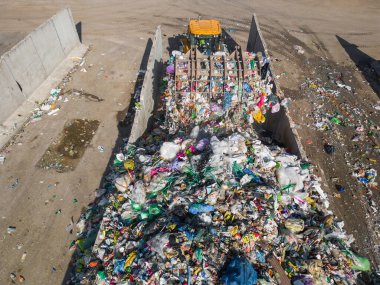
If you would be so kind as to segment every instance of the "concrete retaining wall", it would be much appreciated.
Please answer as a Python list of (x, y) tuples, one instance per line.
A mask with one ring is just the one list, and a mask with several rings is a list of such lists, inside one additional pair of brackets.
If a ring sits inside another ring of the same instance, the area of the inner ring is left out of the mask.
[[(281, 143), (292, 153), (296, 155), (301, 158), (305, 156), (296, 130), (292, 126), (293, 124), (291, 119), (288, 114), (288, 110), (282, 106), (281, 107), (280, 111), (274, 114), (270, 113), (266, 115), (266, 122), (260, 126), (265, 130), (271, 133), (273, 139)], [(248, 41), (247, 50), (251, 52), (262, 52), (266, 56), (268, 55), (266, 44), (263, 37), (255, 14), (252, 19)], [(273, 92), (281, 99), (281, 95), (276, 85), (276, 82), (274, 82)], [(274, 77), (273, 66), (269, 66), (268, 71), (268, 75)]]
[(80, 39), (76, 30), (74, 21), (72, 15), (71, 10), (67, 8), (61, 11), (52, 17), (54, 24), (55, 29), (60, 41), (61, 47), (65, 55), (69, 54), (72, 49), (80, 43)]
[(6, 61), (0, 61), (0, 123), (2, 123), (7, 117), (10, 112), (8, 111), (16, 110), (17, 107), (22, 104), (25, 98), (18, 86), (5, 62)]
[(71, 12), (69, 8), (65, 8), (37, 28), (10, 50), (1, 56), (0, 61), (0, 123), (2, 123), (37, 89), (50, 74), (66, 57), (70, 51), (80, 43), (75, 27)]
[(155, 106), (155, 102), (159, 96), (159, 81), (162, 75), (162, 39), (161, 30), (160, 26), (158, 26), (154, 37), (152, 46), (148, 61), (147, 68), (144, 78), (142, 87), (140, 97), (141, 110), (137, 110), (135, 116), (129, 140), (130, 143), (135, 143), (138, 138), (144, 133), (149, 126), (149, 120), (153, 114)]

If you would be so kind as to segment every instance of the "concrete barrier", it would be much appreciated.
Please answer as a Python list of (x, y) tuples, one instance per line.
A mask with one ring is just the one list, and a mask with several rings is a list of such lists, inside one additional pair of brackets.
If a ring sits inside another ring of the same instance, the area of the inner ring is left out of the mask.
[(58, 35), (55, 28), (54, 22), (50, 19), (41, 26), (38, 30), (31, 33), (31, 37), (35, 48), (44, 68), (46, 74), (50, 74), (58, 64), (62, 61), (65, 56), (65, 54), (60, 42)]
[[(281, 106), (280, 111), (274, 114), (270, 113), (266, 114), (266, 122), (259, 127), (272, 134), (272, 139), (273, 139), (282, 144), (292, 153), (301, 158), (305, 158), (306, 157), (299, 139), (298, 133), (293, 127), (293, 122), (289, 116), (287, 108)], [(247, 50), (251, 52), (261, 52), (264, 56), (268, 55), (266, 44), (262, 35), (256, 15), (254, 13), (252, 19), (247, 46)], [(273, 83), (273, 91), (281, 100), (282, 95), (275, 81)], [(269, 64), (267, 75), (275, 79), (273, 68), (274, 67)]]
[(75, 25), (70, 8), (67, 8), (62, 10), (51, 18), (54, 24), (55, 29), (60, 41), (60, 43), (65, 55), (66, 55), (76, 46), (80, 43), (79, 37), (75, 27)]
[(0, 122), (2, 122), (8, 117), (9, 113), (7, 110), (15, 110), (25, 99), (25, 98), (9, 70), (8, 66), (6, 65), (5, 61), (0, 61), (0, 91), (1, 89), (0, 98)]
[(4, 54), (2, 58), (20, 89), (26, 98), (30, 96), (33, 91), (40, 85), (47, 76), (43, 63), (35, 47), (32, 39), (30, 35), (29, 35), (20, 42), (13, 48), (8, 52)]
[(10, 50), (0, 57), (0, 125), (37, 89), (52, 72), (80, 42), (75, 27), (71, 12), (69, 8), (65, 8), (37, 28)]
[(159, 81), (162, 75), (162, 39), (161, 30), (160, 26), (158, 26), (154, 37), (152, 46), (148, 61), (147, 68), (144, 78), (142, 87), (140, 97), (141, 110), (137, 110), (135, 116), (129, 139), (129, 143), (135, 143), (140, 136), (146, 131), (149, 126), (149, 121), (153, 113), (155, 106), (155, 102), (159, 96)]

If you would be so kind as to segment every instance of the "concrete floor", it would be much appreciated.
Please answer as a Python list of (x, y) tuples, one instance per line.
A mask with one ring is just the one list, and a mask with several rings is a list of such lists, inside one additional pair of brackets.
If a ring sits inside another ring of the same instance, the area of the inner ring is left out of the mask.
[[(380, 16), (380, 3), (375, 0), (318, 1), (318, 5), (313, 1), (241, 1), (202, 1), (164, 0), (159, 2), (151, 0), (131, 1), (101, 0), (65, 1), (1, 1), (0, 39), (7, 39), (1, 46), (0, 53), (15, 43), (62, 7), (71, 7), (75, 21), (81, 23), (82, 41), (92, 47), (86, 58), (87, 73), (77, 71), (66, 89), (82, 89), (105, 100), (101, 102), (94, 102), (82, 97), (68, 95), (69, 102), (63, 104), (57, 116), (45, 116), (41, 121), (28, 125), (13, 143), (5, 150), (6, 162), (0, 166), (0, 231), (3, 235), (0, 245), (1, 264), (0, 271), (0, 284), (11, 284), (10, 272), (25, 276), (25, 284), (61, 284), (71, 257), (68, 244), (76, 237), (65, 230), (73, 216), (74, 222), (79, 216), (80, 210), (94, 200), (94, 191), (98, 187), (112, 153), (115, 142), (119, 139), (118, 114), (127, 108), (148, 39), (152, 36), (157, 25), (162, 25), (165, 44), (172, 34), (186, 32), (187, 18), (199, 16), (220, 18), (224, 27), (236, 30), (231, 34), (243, 47), (247, 44), (248, 30), (253, 12), (257, 13), (264, 30), (264, 36), (277, 57), (282, 56), (282, 62), (273, 64), (280, 72), (291, 69), (292, 75), (280, 82), (283, 87), (292, 89), (303, 81), (303, 70), (289, 65), (295, 59), (288, 54), (281, 55), (282, 47), (287, 41), (279, 41), (278, 35), (283, 29), (297, 39), (309, 44), (318, 39), (334, 62), (344, 62), (348, 65), (352, 65), (350, 58), (337, 40), (338, 35), (357, 45), (367, 54), (374, 58), (380, 59)], [(35, 165), (55, 138), (60, 134), (66, 121), (78, 118), (100, 120), (100, 125), (89, 147), (74, 171), (65, 173), (39, 169)], [(6, 234), (8, 226), (16, 226), (16, 232), (11, 235)], [(105, 152), (98, 152), (98, 145), (104, 146)], [(364, 82), (362, 87), (370, 93), (369, 87)], [(345, 218), (344, 208), (340, 208), (339, 213)], [(27, 256), (22, 263), (21, 258), (25, 251)], [(17, 187), (11, 188), (17, 178)], [(351, 224), (349, 228), (353, 230), (355, 226)]]

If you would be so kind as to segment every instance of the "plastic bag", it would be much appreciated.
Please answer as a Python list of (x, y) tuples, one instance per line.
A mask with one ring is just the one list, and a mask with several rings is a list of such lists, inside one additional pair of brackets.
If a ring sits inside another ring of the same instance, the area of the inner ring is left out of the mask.
[(208, 139), (203, 139), (199, 141), (195, 147), (197, 150), (197, 151), (201, 152), (205, 150), (206, 148), (210, 143)]
[(174, 143), (170, 142), (164, 142), (160, 149), (160, 154), (163, 160), (169, 161), (173, 161), (176, 157), (177, 153), (181, 150), (181, 147), (178, 145)]
[(124, 175), (120, 177), (116, 178), (115, 182), (115, 186), (119, 192), (125, 192), (129, 186), (132, 181), (131, 177), (127, 174)]
[(363, 271), (371, 271), (371, 267), (370, 262), (366, 257), (358, 256), (360, 255), (353, 254), (353, 265), (350, 267), (354, 270)]
[(257, 110), (259, 111), (256, 111), (253, 115), (254, 120), (258, 123), (263, 123), (267, 120), (266, 119), (262, 112), (260, 111), (262, 110)]
[[(283, 190), (296, 191), (302, 190), (304, 186), (303, 183), (302, 177), (297, 172), (298, 168), (296, 167), (288, 167), (286, 168), (282, 167), (276, 170), (276, 175), (278, 182)], [(288, 188), (289, 185), (292, 185), (292, 187)]]
[(290, 231), (294, 233), (298, 233), (304, 230), (304, 221), (300, 219), (298, 219), (290, 218), (285, 221), (285, 227), (290, 230)]
[(159, 234), (152, 238), (149, 242), (152, 251), (153, 251), (157, 253), (163, 258), (165, 258), (164, 252), (164, 248), (167, 247), (167, 246), (169, 242), (169, 234), (167, 233), (163, 234)]
[(227, 266), (225, 272), (222, 277), (222, 285), (250, 285), (257, 284), (257, 273), (249, 261), (244, 258), (236, 257), (230, 261)]
[(213, 206), (205, 204), (194, 204), (190, 206), (189, 211), (191, 214), (195, 214), (211, 212), (215, 210), (215, 208)]
[(146, 192), (144, 188), (144, 185), (142, 181), (137, 181), (131, 191), (131, 196), (130, 196), (133, 201), (134, 202), (141, 205), (145, 204), (146, 198)]

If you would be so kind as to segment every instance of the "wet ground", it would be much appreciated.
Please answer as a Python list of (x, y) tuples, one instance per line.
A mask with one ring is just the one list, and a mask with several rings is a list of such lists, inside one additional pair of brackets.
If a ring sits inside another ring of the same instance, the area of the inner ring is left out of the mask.
[[(54, 169), (58, 172), (65, 172), (74, 170), (84, 153), (87, 147), (89, 146), (94, 135), (99, 126), (100, 122), (96, 120), (76, 119), (66, 123), (58, 139), (53, 142), (46, 151), (39, 162), (37, 164), (38, 167), (45, 169)], [(99, 151), (105, 151), (100, 148)]]

